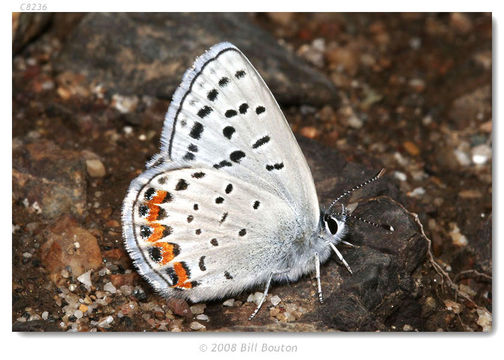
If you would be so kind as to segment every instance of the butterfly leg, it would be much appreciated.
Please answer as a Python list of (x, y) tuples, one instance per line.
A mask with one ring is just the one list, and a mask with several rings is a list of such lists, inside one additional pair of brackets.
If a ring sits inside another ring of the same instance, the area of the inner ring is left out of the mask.
[(271, 273), (267, 281), (265, 289), (262, 297), (259, 303), (254, 311), (250, 316), (248, 320), (252, 320), (258, 312), (259, 311), (267, 296), (272, 277), (274, 273)]
[(315, 261), (315, 267), (317, 283), (317, 287), (318, 295), (320, 303), (323, 303), (323, 299), (322, 292), (320, 276), (320, 261), (318, 253), (315, 253), (314, 257)]
[(328, 244), (336, 254), (341, 262), (342, 262), (350, 273), (350, 274), (354, 274), (353, 273), (351, 269), (347, 262), (345, 261), (342, 255), (336, 247), (335, 245), (330, 242), (328, 242)]
[(258, 312), (266, 299), (268, 292), (269, 288), (273, 275), (277, 275), (286, 273), (290, 271), (290, 269), (284, 269), (286, 270), (276, 271), (271, 273), (266, 284), (266, 286), (262, 297), (259, 304), (258, 305), (248, 320), (252, 320)]
[(343, 240), (340, 242), (346, 245), (351, 247), (356, 248), (357, 246), (353, 244)]

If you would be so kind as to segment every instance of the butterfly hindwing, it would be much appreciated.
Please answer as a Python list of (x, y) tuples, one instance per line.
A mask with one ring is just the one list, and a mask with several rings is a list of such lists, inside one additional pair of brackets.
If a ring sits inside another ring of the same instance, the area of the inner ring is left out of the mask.
[[(143, 276), (147, 278), (157, 290), (168, 296), (175, 295), (187, 297), (194, 301), (224, 296), (265, 280), (269, 274), (263, 262), (272, 266), (286, 256), (281, 252), (289, 250), (281, 240), (297, 236), (293, 211), (283, 202), (260, 188), (212, 168), (190, 168), (171, 162), (149, 170), (133, 181), (127, 196), (129, 206), (125, 207), (123, 214), (128, 249)], [(270, 219), (285, 219), (274, 222)]]

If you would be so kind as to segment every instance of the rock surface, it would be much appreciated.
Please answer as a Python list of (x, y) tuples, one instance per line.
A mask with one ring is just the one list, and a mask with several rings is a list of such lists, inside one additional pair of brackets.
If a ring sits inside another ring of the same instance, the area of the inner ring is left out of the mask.
[(194, 14), (116, 13), (110, 14), (97, 13), (87, 15), (74, 30), (64, 47), (56, 65), (58, 70), (85, 74), (88, 79), (104, 85), (107, 90), (126, 95), (150, 95), (166, 99), (170, 99), (184, 72), (202, 52), (218, 42), (230, 41), (240, 48), (258, 69), (281, 103), (288, 104), (303, 102), (314, 105), (320, 105), (328, 103), (337, 104), (338, 100), (335, 87), (320, 73), (310, 67), (290, 52), (284, 50), (272, 36), (254, 24), (246, 14), (210, 13)]

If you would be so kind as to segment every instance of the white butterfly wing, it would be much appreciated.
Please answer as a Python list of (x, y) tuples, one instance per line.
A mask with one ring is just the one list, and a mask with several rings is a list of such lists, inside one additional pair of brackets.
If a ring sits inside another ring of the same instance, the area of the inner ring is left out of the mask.
[[(139, 268), (141, 274), (148, 279), (155, 289), (167, 296), (179, 295), (197, 301), (225, 296), (266, 280), (273, 269), (280, 267), (293, 248), (292, 239), (299, 235), (295, 215), (290, 207), (259, 187), (212, 168), (186, 168), (174, 161), (148, 170), (132, 182), (125, 203), (123, 219), (127, 249)], [(282, 218), (273, 222), (280, 214)]]
[[(124, 202), (123, 215), (123, 230), (128, 250), (142, 273), (157, 290), (167, 295), (179, 294), (195, 301), (220, 297), (266, 281), (272, 271), (283, 270), (319, 228), (319, 206), (311, 172), (286, 120), (274, 98), (261, 77), (241, 52), (228, 42), (216, 45), (196, 60), (192, 68), (188, 70), (174, 96), (166, 117), (162, 135), (161, 152), (147, 165), (148, 170), (133, 181)], [(226, 192), (230, 183), (233, 188), (231, 193)], [(204, 172), (201, 178), (192, 175)]]
[(200, 57), (196, 61), (192, 68), (187, 71), (181, 84), (174, 96), (167, 114), (162, 135), (162, 145), (160, 157), (186, 162), (190, 166), (212, 166), (243, 180), (248, 181), (287, 201), (300, 215), (318, 223), (319, 207), (312, 175), (302, 152), (281, 110), (269, 89), (261, 77), (245, 56), (231, 43), (222, 43), (214, 46)]

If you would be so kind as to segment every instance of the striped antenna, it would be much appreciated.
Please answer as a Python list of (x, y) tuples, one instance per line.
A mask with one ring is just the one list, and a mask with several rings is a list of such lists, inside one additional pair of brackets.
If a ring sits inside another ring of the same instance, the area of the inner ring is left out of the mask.
[(382, 177), (385, 172), (385, 169), (381, 169), (379, 173), (373, 177), (354, 187), (353, 188), (346, 191), (340, 195), (337, 199), (333, 201), (327, 210), (326, 213), (330, 213), (331, 208), (337, 203), (344, 197), (361, 188), (368, 185), (373, 182)]
[(346, 214), (347, 217), (353, 218), (361, 221), (367, 224), (378, 228), (382, 228), (386, 230), (391, 232), (395, 231), (394, 227), (388, 224), (379, 224), (365, 219), (355, 215), (350, 214)]

